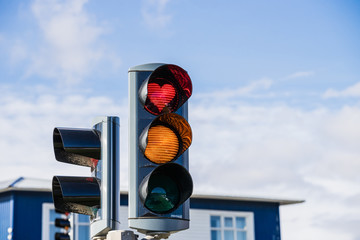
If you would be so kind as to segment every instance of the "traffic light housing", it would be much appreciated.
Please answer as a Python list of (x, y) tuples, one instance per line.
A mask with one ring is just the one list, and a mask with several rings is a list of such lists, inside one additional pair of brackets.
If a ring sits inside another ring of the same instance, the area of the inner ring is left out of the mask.
[(60, 232), (55, 232), (54, 237), (55, 240), (70, 240), (69, 230), (71, 227), (71, 223), (69, 219), (69, 212), (67, 212), (56, 210), (56, 213), (61, 214), (59, 217), (55, 218), (54, 224), (55, 226), (56, 227), (61, 229)]
[(68, 218), (56, 218), (55, 221), (55, 226), (59, 228), (63, 229), (63, 232), (56, 232), (54, 238), (55, 236), (55, 240), (70, 240), (69, 231), (69, 230), (71, 226), (70, 222)]
[(52, 190), (54, 205), (56, 210), (64, 212), (70, 212), (89, 215), (91, 220), (90, 225), (90, 233), (91, 237), (105, 236), (109, 230), (118, 230), (120, 225), (119, 218), (120, 192), (119, 173), (119, 117), (99, 117), (94, 120), (93, 128), (55, 128), (53, 132), (53, 139), (54, 151), (56, 160), (61, 162), (83, 166), (90, 167), (91, 171), (91, 176), (85, 177), (59, 176), (54, 176), (52, 183)]
[(136, 229), (140, 232), (149, 235), (159, 235), (167, 236), (172, 233), (189, 228), (189, 201), (193, 188), (192, 178), (188, 171), (189, 159), (187, 150), (191, 144), (192, 138), (191, 128), (187, 120), (188, 111), (187, 102), (192, 93), (192, 82), (187, 72), (180, 67), (172, 64), (159, 64), (155, 63), (136, 66), (129, 69), (130, 122), (129, 135), (129, 168), (130, 172), (129, 191), (129, 227)]

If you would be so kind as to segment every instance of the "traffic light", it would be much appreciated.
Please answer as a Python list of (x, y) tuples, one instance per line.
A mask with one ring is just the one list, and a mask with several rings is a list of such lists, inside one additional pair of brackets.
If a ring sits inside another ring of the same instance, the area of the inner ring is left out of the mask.
[(63, 229), (62, 232), (56, 232), (55, 235), (55, 240), (70, 240), (69, 231), (69, 230), (71, 226), (69, 219), (66, 217), (68, 217), (68, 213), (65, 213), (66, 218), (56, 218), (55, 221), (55, 226), (59, 228)]
[(54, 176), (52, 182), (52, 192), (55, 209), (64, 212), (69, 212), (90, 215), (90, 233), (91, 237), (96, 237), (105, 236), (109, 230), (118, 230), (120, 225), (119, 218), (120, 195), (119, 170), (119, 117), (99, 117), (94, 120), (93, 128), (55, 128), (53, 132), (53, 141), (55, 157), (57, 161), (83, 166), (90, 167), (91, 171), (91, 176), (86, 177)]
[(187, 119), (188, 112), (187, 101), (192, 93), (192, 82), (186, 71), (178, 66), (170, 64), (162, 64), (153, 63), (133, 67), (129, 69), (130, 122), (129, 135), (129, 169), (130, 173), (129, 190), (129, 227), (136, 229), (140, 232), (149, 235), (167, 236), (172, 233), (189, 228), (189, 201), (193, 188), (192, 178), (188, 171), (189, 157), (187, 150), (191, 144), (192, 138), (192, 131)]

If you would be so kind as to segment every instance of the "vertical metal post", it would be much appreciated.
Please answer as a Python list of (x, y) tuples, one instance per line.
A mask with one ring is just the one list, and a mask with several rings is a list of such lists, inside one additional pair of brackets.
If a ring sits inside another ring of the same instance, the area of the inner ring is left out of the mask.
[(120, 229), (120, 175), (119, 142), (119, 117), (108, 116), (106, 117), (97, 117), (94, 121), (94, 129), (98, 130), (101, 134), (101, 159), (95, 172), (95, 177), (101, 180), (101, 207), (95, 218), (91, 220), (90, 233), (91, 238), (105, 238), (107, 233), (111, 230), (116, 230)]

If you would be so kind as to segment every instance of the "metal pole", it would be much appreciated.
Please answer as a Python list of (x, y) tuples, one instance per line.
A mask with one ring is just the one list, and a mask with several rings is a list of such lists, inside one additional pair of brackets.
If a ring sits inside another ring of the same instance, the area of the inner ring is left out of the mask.
[(101, 179), (101, 209), (96, 218), (91, 222), (90, 229), (90, 234), (93, 240), (98, 239), (104, 239), (107, 233), (112, 230), (116, 230), (120, 229), (120, 160), (119, 156), (120, 152), (119, 147), (119, 134), (120, 123), (119, 117), (107, 116), (105, 117), (99, 117), (94, 120), (94, 129), (101, 131), (101, 162), (98, 169), (95, 171), (98, 178)]

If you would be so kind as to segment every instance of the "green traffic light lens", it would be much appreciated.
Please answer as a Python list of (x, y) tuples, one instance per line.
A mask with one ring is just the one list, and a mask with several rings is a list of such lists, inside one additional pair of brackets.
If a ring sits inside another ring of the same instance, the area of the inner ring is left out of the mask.
[(149, 183), (148, 194), (145, 200), (145, 207), (151, 211), (155, 213), (164, 214), (174, 209), (178, 204), (180, 196), (179, 195), (179, 190), (177, 185), (175, 181), (171, 177), (164, 175), (154, 175)]

